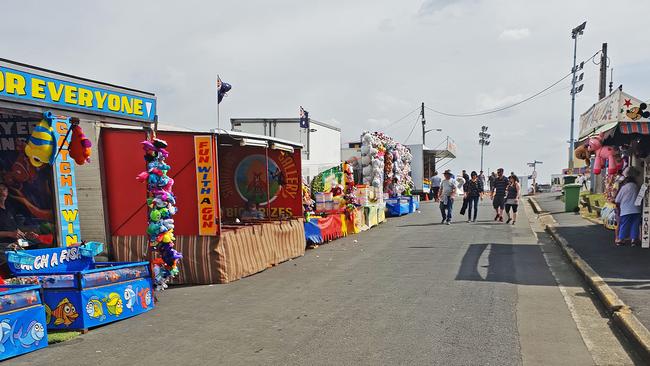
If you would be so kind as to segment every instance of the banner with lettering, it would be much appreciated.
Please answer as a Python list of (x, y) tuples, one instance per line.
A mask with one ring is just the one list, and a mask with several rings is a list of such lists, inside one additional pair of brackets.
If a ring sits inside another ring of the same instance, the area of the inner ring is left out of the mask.
[[(6, 208), (13, 218), (18, 229), (24, 232), (32, 232), (38, 234), (40, 242), (51, 243), (55, 229), (52, 171), (47, 165), (37, 168), (32, 165), (24, 152), (27, 140), (35, 127), (41, 119), (40, 115), (36, 114), (32, 116), (0, 113), (0, 179), (8, 189), (8, 197), (5, 203)], [(0, 231), (12, 231), (16, 228), (0, 228)]]
[(218, 148), (219, 168), (219, 175), (221, 206), (223, 217), (229, 219), (238, 218), (244, 210), (247, 202), (255, 203), (264, 214), (265, 218), (296, 217), (302, 216), (301, 179), (301, 162), (300, 149), (291, 153), (278, 150), (255, 147), (227, 146), (223, 145)]
[(53, 117), (52, 122), (57, 149), (54, 154), (58, 153), (54, 162), (54, 179), (56, 184), (57, 210), (59, 221), (60, 246), (69, 246), (81, 242), (78, 203), (76, 187), (75, 170), (75, 164), (73, 159), (69, 156), (68, 149), (71, 136), (67, 133), (70, 128), (70, 123), (69, 118), (57, 117)]
[(70, 247), (63, 247), (43, 249), (36, 249), (18, 252), (30, 258), (29, 263), (18, 263), (12, 262), (12, 258), (9, 258), (10, 270), (16, 275), (29, 275), (58, 273), (80, 271), (92, 268), (95, 259), (91, 256), (82, 255), (82, 251), (79, 246), (72, 246)]
[(216, 191), (217, 189), (214, 162), (213, 138), (209, 135), (203, 136), (194, 136), (196, 177), (197, 183), (198, 213), (198, 221), (199, 235), (206, 236), (213, 236), (217, 235), (217, 218), (216, 214), (218, 207)]

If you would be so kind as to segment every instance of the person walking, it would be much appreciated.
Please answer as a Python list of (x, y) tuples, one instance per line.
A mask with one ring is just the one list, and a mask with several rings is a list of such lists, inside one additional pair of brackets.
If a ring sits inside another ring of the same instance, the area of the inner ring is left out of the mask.
[(431, 182), (431, 191), (433, 199), (437, 202), (438, 202), (439, 190), (440, 190), (441, 182), (442, 180), (437, 171), (434, 171), (433, 176), (430, 178)]
[[(506, 188), (505, 210), (508, 217), (506, 223), (510, 223), (512, 220), (512, 225), (515, 225), (516, 222), (521, 188), (519, 182), (518, 177), (511, 175), (508, 180), (509, 180), (509, 184)], [(511, 217), (510, 213), (511, 209), (513, 213)]]
[[(478, 176), (478, 180), (481, 181), (483, 187), (485, 188), (486, 186), (487, 183), (485, 175), (483, 171), (481, 170)], [(482, 197), (485, 192), (485, 189), (484, 190), (482, 195)]]
[(496, 214), (494, 220), (496, 221), (503, 222), (503, 212), (505, 207), (506, 189), (510, 181), (503, 175), (504, 169), (500, 167), (497, 171), (491, 191), (493, 204)]
[(443, 174), (445, 179), (441, 181), (441, 184), (439, 192), (438, 200), (440, 203), (440, 209), (442, 217), (441, 223), (449, 225), (451, 221), (452, 217), (453, 203), (457, 190), (456, 183), (452, 179), (452, 174), (450, 170), (446, 170)]
[(618, 192), (615, 199), (615, 202), (620, 211), (620, 219), (618, 229), (618, 234), (615, 243), (618, 247), (624, 245), (630, 240), (632, 246), (638, 245), (640, 241), (639, 229), (641, 222), (641, 217), (642, 207), (635, 204), (639, 189), (629, 169), (625, 173), (626, 176), (620, 184)]
[(461, 193), (463, 196), (463, 203), (460, 212), (460, 216), (464, 215), (467, 209), (468, 205), (468, 185), (470, 180), (470, 176), (467, 174), (466, 170), (462, 170), (462, 181), (460, 178), (458, 179), (459, 185), (463, 184), (462, 185), (462, 186), (463, 187), (459, 186), (460, 195)]
[[(477, 215), (478, 209), (479, 198), (481, 198), (484, 190), (483, 182), (479, 178), (476, 172), (472, 171), (470, 179), (467, 185), (467, 189), (465, 192), (465, 196), (467, 197), (468, 207), (467, 205), (468, 218), (467, 222), (476, 222)], [(473, 211), (473, 217), (471, 216)]]
[(494, 172), (492, 172), (489, 177), (489, 182), (490, 194), (493, 191), (495, 179), (496, 179), (496, 173)]

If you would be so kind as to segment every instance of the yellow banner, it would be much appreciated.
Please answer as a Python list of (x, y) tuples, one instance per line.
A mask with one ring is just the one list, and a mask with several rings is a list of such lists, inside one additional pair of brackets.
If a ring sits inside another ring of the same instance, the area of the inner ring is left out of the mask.
[(212, 141), (212, 137), (208, 135), (206, 136), (194, 136), (198, 202), (198, 213), (199, 235), (208, 236), (213, 236), (217, 235), (216, 196), (216, 176), (214, 170), (214, 154)]

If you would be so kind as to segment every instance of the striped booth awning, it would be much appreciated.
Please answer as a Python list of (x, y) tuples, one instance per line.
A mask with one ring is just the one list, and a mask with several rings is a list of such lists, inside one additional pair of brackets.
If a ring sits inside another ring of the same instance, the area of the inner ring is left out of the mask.
[(650, 122), (620, 122), (619, 127), (620, 132), (624, 134), (631, 134), (636, 133), (646, 135), (650, 135)]

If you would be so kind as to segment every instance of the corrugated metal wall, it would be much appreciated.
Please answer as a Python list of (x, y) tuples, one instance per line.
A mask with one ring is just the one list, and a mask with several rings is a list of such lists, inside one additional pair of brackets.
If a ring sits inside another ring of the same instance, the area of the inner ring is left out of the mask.
[(99, 138), (100, 128), (94, 123), (81, 121), (80, 125), (83, 129), (86, 135), (91, 141), (93, 145), (91, 158), (91, 162), (80, 166), (76, 164), (75, 168), (80, 222), (82, 239), (86, 241), (98, 241), (103, 243), (107, 243), (107, 240), (102, 192), (99, 152)]

